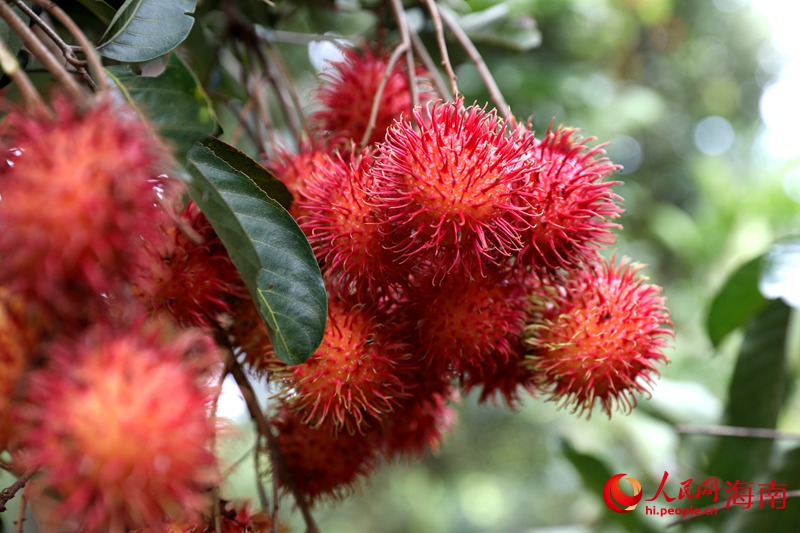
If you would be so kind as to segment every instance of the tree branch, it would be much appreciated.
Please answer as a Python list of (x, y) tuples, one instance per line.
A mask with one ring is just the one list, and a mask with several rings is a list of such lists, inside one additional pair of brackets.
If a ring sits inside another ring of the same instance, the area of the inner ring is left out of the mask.
[(424, 0), (432, 18), (437, 41), (440, 51), (442, 64), (444, 67), (450, 82), (450, 88), (454, 99), (458, 94), (458, 90), (455, 72), (450, 61), (443, 30), (442, 21), (442, 15), (435, 0)]
[(365, 148), (372, 133), (376, 125), (377, 116), (380, 105), (380, 101), (393, 68), (400, 56), (405, 50), (408, 45), (405, 43), (401, 43), (395, 48), (388, 61), (384, 73), (381, 79), (373, 99), (368, 125), (361, 140), (361, 147)]
[(18, 491), (25, 486), (26, 483), (34, 476), (37, 471), (36, 469), (29, 469), (24, 473), (11, 485), (0, 492), (0, 512), (4, 512), (6, 509), (6, 503), (13, 498)]

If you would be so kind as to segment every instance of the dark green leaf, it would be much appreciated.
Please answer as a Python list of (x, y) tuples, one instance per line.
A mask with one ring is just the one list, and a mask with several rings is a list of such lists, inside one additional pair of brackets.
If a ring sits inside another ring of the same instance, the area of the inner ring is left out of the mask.
[(217, 140), (209, 146), (197, 145), (189, 152), (190, 193), (209, 220), (226, 247), (230, 256), (249, 289), (267, 326), (277, 357), (290, 364), (300, 364), (313, 354), (323, 337), (327, 315), (327, 297), (320, 271), (309, 243), (291, 216), (274, 200), (270, 198), (243, 173), (227, 162), (240, 160), (245, 156)]
[(160, 134), (174, 143), (179, 160), (184, 160), (188, 152), (197, 141), (213, 134), (217, 127), (210, 102), (195, 76), (185, 63), (176, 55), (172, 55), (164, 72), (155, 78), (136, 75), (126, 66), (111, 67), (106, 70), (109, 76), (120, 89), (128, 101), (140, 115), (156, 126)]
[(123, 62), (144, 62), (168, 53), (178, 46), (189, 34), (195, 19), (188, 14), (195, 12), (196, 0), (127, 0), (120, 8), (103, 36), (97, 48), (103, 56)]
[(83, 6), (98, 18), (102, 22), (105, 24), (110, 24), (115, 15), (115, 9), (103, 0), (79, 0), (81, 5)]
[[(787, 369), (787, 333), (791, 309), (779, 300), (769, 302), (765, 308), (748, 323), (729, 388), (728, 399), (724, 418), (727, 425), (754, 428), (774, 428), (780, 411), (786, 401)], [(720, 437), (715, 452), (711, 456), (711, 463), (705, 470), (723, 480), (748, 479), (763, 473), (764, 465), (768, 464), (773, 442), (767, 439)]]
[(201, 143), (232, 167), (244, 174), (253, 181), (255, 185), (283, 207), (288, 210), (292, 202), (292, 196), (287, 187), (265, 168), (237, 149), (215, 138), (209, 138)]
[(730, 333), (742, 326), (765, 306), (767, 301), (759, 290), (758, 283), (763, 257), (759, 256), (739, 268), (729, 279), (713, 299), (709, 311), (706, 322), (707, 332), (712, 343), (716, 346)]

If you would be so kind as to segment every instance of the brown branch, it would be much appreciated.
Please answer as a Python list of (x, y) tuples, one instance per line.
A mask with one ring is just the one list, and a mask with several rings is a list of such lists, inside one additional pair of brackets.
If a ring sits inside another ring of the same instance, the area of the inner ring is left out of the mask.
[(27, 499), (24, 493), (21, 495), (16, 522), (15, 533), (23, 533), (23, 526), (25, 519), (25, 514), (27, 502)]
[(259, 432), (266, 440), (270, 451), (273, 467), (279, 477), (285, 480), (291, 491), (300, 510), (306, 525), (307, 533), (320, 533), (312, 515), (304, 494), (300, 491), (293, 477), (289, 471), (279, 447), (277, 439), (273, 433), (269, 422), (259, 404), (254, 391), (249, 381), (235, 357), (229, 349), (227, 359), (227, 366), (237, 383), (246, 403), (252, 418), (257, 427)]
[(448, 50), (446, 45), (442, 23), (443, 14), (434, 0), (424, 0), (431, 15), (438, 44), (440, 51), (442, 64), (444, 67), (450, 82), (451, 93), (453, 94), (453, 98), (456, 98), (459, 92), (457, 85), (456, 76), (449, 58)]
[(412, 108), (416, 108), (419, 104), (419, 98), (416, 79), (416, 72), (413, 47), (411, 42), (409, 26), (401, 0), (392, 0), (391, 4), (394, 16), (398, 26), (401, 38), (401, 42), (405, 48), (406, 60), (407, 81), (411, 98)]
[(499, 112), (503, 117), (508, 118), (510, 114), (510, 110), (495, 80), (479, 52), (469, 37), (453, 18), (445, 11), (440, 10), (442, 20), (468, 55), (470, 59), (476, 67), (493, 101)]
[(29, 469), (24, 473), (13, 483), (8, 487), (0, 492), (0, 512), (4, 512), (6, 509), (6, 503), (13, 498), (18, 491), (25, 486), (26, 483), (34, 476), (37, 471), (36, 469)]
[(87, 94), (60, 63), (22, 19), (18, 17), (9, 4), (12, 0), (0, 0), (0, 18), (5, 20), (9, 27), (20, 39), (26, 47), (47, 69), (59, 84), (63, 86), (73, 99), (80, 105), (85, 101)]
[(732, 426), (723, 426), (719, 425), (705, 426), (677, 425), (675, 430), (680, 434), (695, 434), (715, 436), (722, 436), (746, 438), (773, 439), (800, 440), (800, 434), (793, 434), (781, 432), (767, 428), (756, 428)]
[(380, 105), (380, 101), (393, 68), (399, 58), (400, 54), (404, 53), (408, 45), (405, 43), (401, 43), (395, 48), (388, 61), (384, 73), (381, 79), (373, 99), (369, 120), (368, 124), (361, 141), (361, 147), (365, 148), (369, 138), (376, 125), (377, 116)]
[(433, 82), (437, 92), (441, 98), (449, 100), (455, 97), (449, 93), (442, 76), (429, 53), (416, 32), (409, 26), (411, 42), (416, 54), (421, 60), (432, 77)]
[(0, 66), (4, 73), (8, 75), (19, 89), (27, 108), (32, 111), (43, 112), (50, 115), (50, 111), (40, 95), (19, 63), (3, 41), (0, 38)]
[[(677, 520), (666, 526), (666, 528), (671, 528), (707, 515), (703, 514), (698, 515), (688, 515)], [(726, 510), (730, 508), (727, 501), (717, 503), (711, 506), (705, 507), (702, 509), (707, 509)], [(785, 498), (795, 498), (800, 497), (800, 490), (796, 490), (794, 491), (787, 491), (785, 494)]]

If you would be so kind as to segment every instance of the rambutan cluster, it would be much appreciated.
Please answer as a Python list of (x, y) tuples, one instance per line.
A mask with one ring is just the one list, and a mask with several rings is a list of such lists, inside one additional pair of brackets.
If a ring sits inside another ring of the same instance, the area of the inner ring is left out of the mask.
[(610, 416), (615, 407), (627, 412), (656, 377), (671, 330), (660, 288), (646, 284), (637, 267), (604, 259), (600, 250), (613, 243), (621, 208), (611, 177), (618, 168), (604, 157), (602, 147), (591, 147), (569, 127), (550, 127), (540, 139), (528, 127), (477, 105), (422, 99), (422, 105), (412, 110), (405, 75), (390, 73), (373, 132), (365, 134), (379, 76), (385, 71), (386, 57), (374, 52), (350, 52), (323, 77), (318, 96), (323, 108), (313, 116), (313, 140), (296, 155), (285, 151), (266, 163), (295, 194), (291, 212), (311, 242), (329, 289), (329, 321), (321, 347), (305, 364), (288, 368), (265, 352), (256, 367), (273, 371), (272, 377), (282, 382), (281, 403), (275, 422), (288, 473), (311, 501), (345, 492), (374, 467), (377, 452), (386, 458), (417, 455), (437, 447), (455, 420), (451, 404), (460, 389), (479, 392), (480, 401), (501, 401), (516, 409), (524, 393), (547, 398), (588, 415), (597, 403)]

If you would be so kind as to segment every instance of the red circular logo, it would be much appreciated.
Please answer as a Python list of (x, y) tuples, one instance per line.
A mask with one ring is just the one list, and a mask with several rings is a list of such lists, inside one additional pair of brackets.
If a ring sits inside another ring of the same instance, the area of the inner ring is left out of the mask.
[[(603, 497), (606, 504), (612, 511), (619, 513), (626, 513), (634, 510), (642, 497), (642, 491), (641, 484), (635, 479), (631, 477), (625, 477), (626, 473), (621, 473), (611, 477), (604, 486), (603, 493)], [(629, 495), (623, 492), (620, 486), (620, 481), (623, 477), (629, 482), (633, 489), (633, 494)]]

